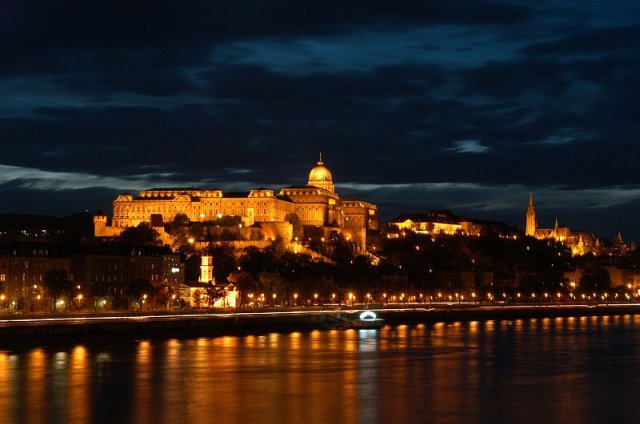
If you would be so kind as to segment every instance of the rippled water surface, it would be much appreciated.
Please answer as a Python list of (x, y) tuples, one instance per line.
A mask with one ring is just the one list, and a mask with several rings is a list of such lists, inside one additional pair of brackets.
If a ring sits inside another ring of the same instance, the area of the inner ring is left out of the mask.
[(355, 330), (188, 339), (151, 340), (0, 351), (0, 423), (63, 423), (67, 422), (122, 423), (400, 423), (404, 422), (515, 423), (601, 423), (640, 422), (640, 316), (618, 316), (481, 322), (389, 327), (378, 330)]

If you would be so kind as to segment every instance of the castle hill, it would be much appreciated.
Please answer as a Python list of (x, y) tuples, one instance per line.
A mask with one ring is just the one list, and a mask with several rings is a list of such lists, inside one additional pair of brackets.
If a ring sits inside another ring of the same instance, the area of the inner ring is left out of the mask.
[(153, 312), (281, 310), (420, 308), (426, 309), (521, 305), (529, 306), (631, 304), (640, 298), (640, 258), (634, 242), (627, 244), (619, 233), (612, 239), (559, 225), (557, 218), (553, 228), (538, 228), (533, 193), (523, 193), (523, 230), (503, 222), (459, 216), (445, 209), (399, 215), (388, 223), (380, 223), (377, 205), (366, 200), (342, 198), (334, 185), (332, 173), (321, 158), (310, 170), (306, 184), (289, 186), (277, 191), (258, 187), (247, 192), (231, 192), (216, 188), (151, 188), (135, 194), (119, 194), (113, 201), (112, 214), (101, 210), (60, 218), (32, 215), (2, 215), (1, 220), (0, 281), (2, 289), (0, 311), (5, 315), (28, 316), (122, 312), (149, 313)]

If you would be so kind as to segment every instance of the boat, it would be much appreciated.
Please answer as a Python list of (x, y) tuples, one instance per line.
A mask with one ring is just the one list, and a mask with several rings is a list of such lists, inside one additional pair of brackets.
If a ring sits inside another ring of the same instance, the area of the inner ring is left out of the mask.
[(333, 326), (337, 329), (347, 329), (351, 328), (356, 329), (378, 329), (384, 327), (384, 319), (380, 318), (372, 311), (364, 311), (356, 318), (348, 320)]

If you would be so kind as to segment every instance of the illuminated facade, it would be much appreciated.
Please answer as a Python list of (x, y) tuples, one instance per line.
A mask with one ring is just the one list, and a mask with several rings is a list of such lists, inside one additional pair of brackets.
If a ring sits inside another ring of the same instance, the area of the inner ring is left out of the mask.
[(513, 229), (501, 222), (484, 220), (472, 219), (462, 216), (454, 215), (451, 211), (445, 210), (433, 210), (426, 213), (401, 215), (393, 220), (389, 223), (389, 230), (391, 234), (395, 231), (411, 231), (419, 234), (448, 235), (480, 236), (484, 233), (490, 232), (505, 236), (509, 236), (514, 233)]
[(525, 234), (540, 240), (547, 239), (551, 239), (561, 243), (570, 248), (573, 255), (598, 254), (600, 249), (600, 244), (596, 236), (590, 233), (579, 231), (573, 231), (568, 227), (560, 227), (557, 218), (553, 228), (538, 228), (532, 194), (530, 193), (528, 206), (526, 214), (526, 221)]
[(354, 242), (363, 250), (366, 245), (366, 229), (378, 230), (378, 214), (376, 205), (359, 200), (342, 200), (336, 192), (331, 173), (320, 157), (316, 166), (311, 169), (307, 184), (283, 188), (277, 195), (273, 190), (261, 188), (242, 193), (225, 192), (218, 189), (205, 190), (197, 189), (153, 189), (141, 191), (138, 195), (120, 194), (113, 202), (113, 217), (109, 226), (106, 216), (101, 214), (94, 216), (95, 237), (111, 237), (119, 235), (126, 228), (136, 226), (143, 222), (148, 222), (157, 228), (169, 222), (179, 213), (185, 214), (192, 222), (205, 222), (228, 216), (239, 217), (245, 227), (260, 223), (281, 223), (288, 222), (294, 225), (320, 227), (329, 231), (335, 230)]

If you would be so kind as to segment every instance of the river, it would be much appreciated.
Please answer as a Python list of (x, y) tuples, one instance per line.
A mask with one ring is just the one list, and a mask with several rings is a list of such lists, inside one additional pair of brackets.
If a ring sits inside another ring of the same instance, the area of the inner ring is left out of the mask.
[(614, 316), (471, 322), (408, 326), (387, 326), (380, 330), (342, 330), (184, 339), (144, 340), (0, 350), (0, 423), (408, 423), (417, 422), (450, 423), (639, 423), (640, 351), (640, 315)]

